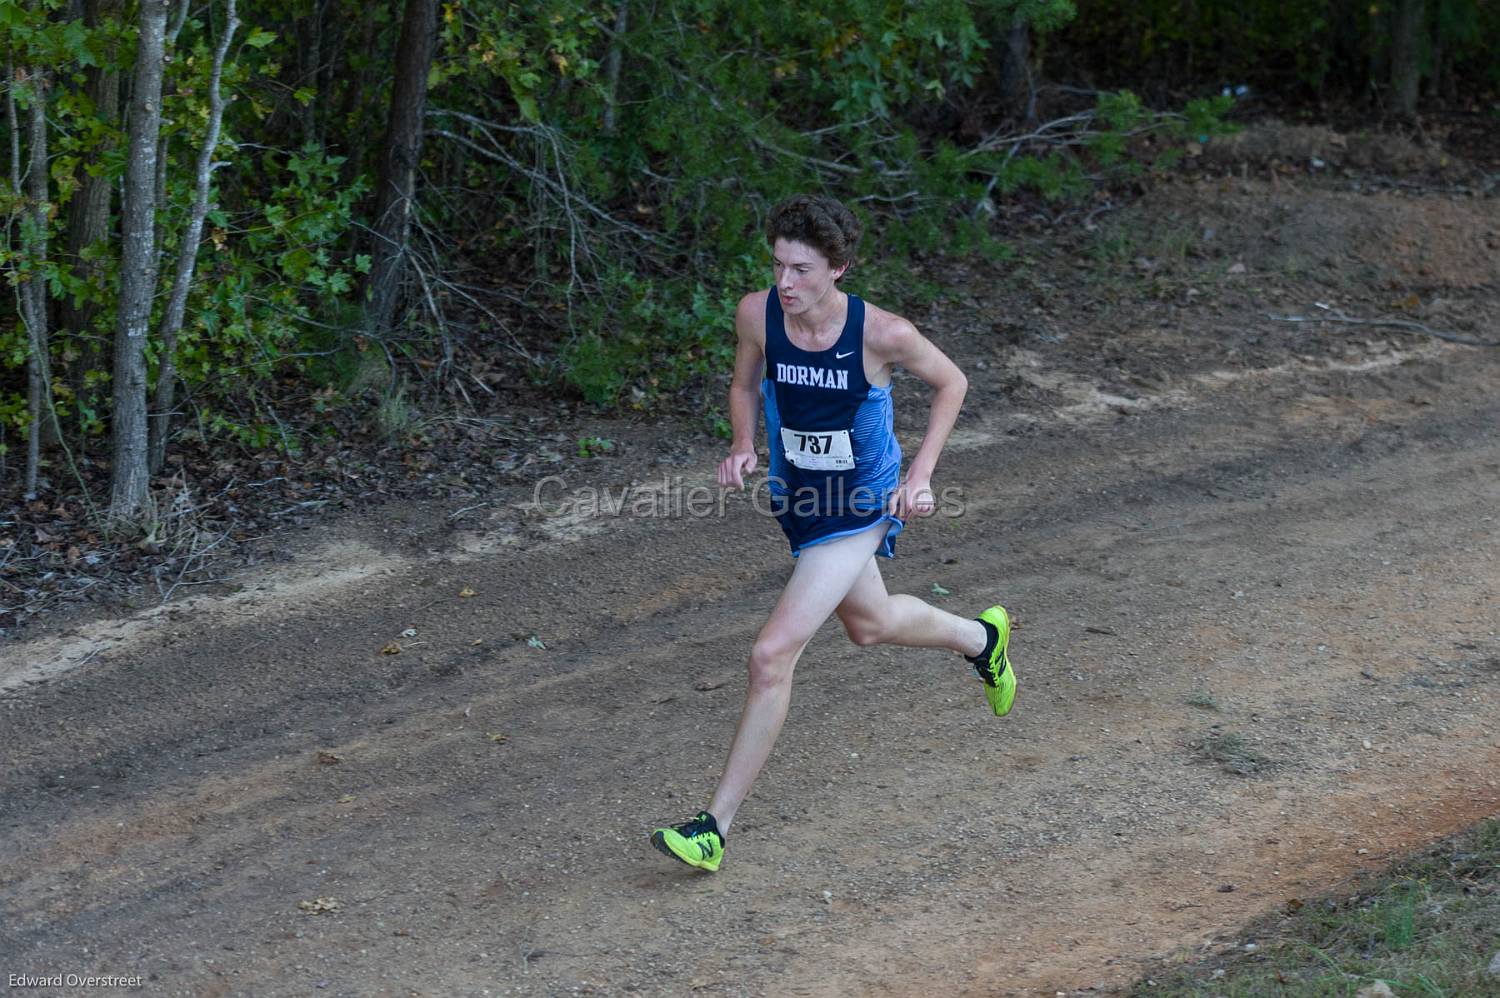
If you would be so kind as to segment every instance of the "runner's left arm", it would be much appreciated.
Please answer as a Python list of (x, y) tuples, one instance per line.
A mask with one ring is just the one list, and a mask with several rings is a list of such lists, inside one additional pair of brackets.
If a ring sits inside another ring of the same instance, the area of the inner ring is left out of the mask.
[(967, 390), (967, 378), (954, 362), (929, 340), (922, 336), (909, 321), (893, 316), (880, 338), (880, 354), (890, 362), (906, 368), (934, 390), (927, 428), (918, 450), (909, 464), (904, 481), (892, 500), (890, 512), (904, 519), (914, 513), (920, 516), (930, 515), (935, 510), (935, 498), (931, 489), (931, 479), (939, 456), (954, 426)]

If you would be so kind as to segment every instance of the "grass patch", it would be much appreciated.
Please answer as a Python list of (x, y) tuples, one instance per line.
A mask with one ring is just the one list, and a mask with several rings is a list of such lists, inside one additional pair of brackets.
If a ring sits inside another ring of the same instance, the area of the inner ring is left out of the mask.
[(1245, 951), (1243, 943), (1215, 957), (1155, 969), (1126, 993), (1137, 998), (1261, 998), (1265, 996), (1352, 996), (1382, 980), (1398, 996), (1463, 996), (1500, 994), (1500, 977), (1488, 972), (1500, 949), (1500, 821), (1491, 819), (1384, 872), (1363, 878), (1349, 893), (1309, 901), (1289, 900), (1283, 913), (1245, 928), (1243, 939), (1260, 943), (1255, 953)]
[(616, 447), (611, 439), (594, 436), (586, 436), (579, 439), (577, 450), (578, 456), (584, 458), (596, 457), (612, 452)]
[(1222, 711), (1222, 706), (1208, 691), (1195, 691), (1186, 697), (1186, 703), (1191, 706), (1213, 711)]
[(375, 423), (382, 434), (389, 440), (394, 441), (416, 429), (420, 422), (418, 414), (407, 397), (407, 386), (404, 380), (394, 390), (383, 393), (375, 408)]
[(1200, 759), (1218, 765), (1226, 771), (1236, 775), (1256, 775), (1267, 771), (1273, 767), (1273, 761), (1250, 747), (1242, 736), (1236, 733), (1225, 733), (1211, 732), (1191, 747)]

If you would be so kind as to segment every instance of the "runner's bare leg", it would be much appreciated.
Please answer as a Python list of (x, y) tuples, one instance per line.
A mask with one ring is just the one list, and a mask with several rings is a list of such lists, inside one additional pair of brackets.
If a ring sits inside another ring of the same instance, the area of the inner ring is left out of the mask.
[(930, 605), (915, 596), (888, 593), (873, 555), (863, 567), (854, 584), (836, 610), (851, 640), (860, 645), (891, 644), (913, 647), (947, 648), (972, 657), (984, 649), (987, 636), (984, 627), (976, 619), (966, 619)]
[(745, 704), (721, 779), (709, 809), (724, 835), (768, 757), (788, 712), (793, 670), (806, 644), (842, 601), (872, 558), (887, 530), (877, 526), (857, 534), (804, 548), (797, 560), (791, 578), (753, 646), (749, 661), (749, 682)]

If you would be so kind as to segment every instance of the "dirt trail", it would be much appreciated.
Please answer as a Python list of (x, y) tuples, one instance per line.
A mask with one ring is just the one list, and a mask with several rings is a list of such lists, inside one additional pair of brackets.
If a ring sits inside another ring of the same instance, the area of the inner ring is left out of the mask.
[[(855, 648), (830, 624), (803, 657), (787, 727), (713, 877), (674, 867), (647, 847), (645, 832), (707, 799), (738, 711), (745, 653), (789, 567), (776, 529), (736, 499), (723, 519), (617, 517), (568, 534), (510, 507), (443, 556), (397, 559), (253, 605), (204, 603), (133, 625), (140, 635), (0, 698), (6, 748), (0, 780), (0, 973), (142, 974), (146, 993), (163, 995), (884, 994), (1045, 995), (1128, 983), (1148, 960), (1189, 948), (1241, 944), (1235, 926), (1500, 810), (1500, 749), (1493, 717), (1500, 688), (1500, 354), (1410, 341), (1399, 354), (1372, 340), (1365, 354), (1166, 369), (1146, 393), (1020, 346), (986, 353), (989, 377), (1048, 393), (1028, 412), (975, 406), (939, 477), (964, 491), (968, 512), (908, 530), (887, 583), (969, 613), (1000, 597), (1017, 612), (1018, 709), (996, 721), (962, 661), (933, 651)], [(59, 645), (35, 641), (3, 650), (12, 673), (58, 657)]]

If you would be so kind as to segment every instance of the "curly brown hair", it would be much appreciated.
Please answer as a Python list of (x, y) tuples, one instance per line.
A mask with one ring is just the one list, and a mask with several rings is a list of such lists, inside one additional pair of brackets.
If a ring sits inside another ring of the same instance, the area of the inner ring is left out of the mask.
[(783, 200), (772, 209), (766, 225), (766, 240), (771, 246), (778, 239), (800, 242), (813, 248), (823, 255), (834, 268), (854, 262), (856, 249), (862, 233), (862, 225), (854, 213), (836, 199), (822, 195), (799, 194)]

